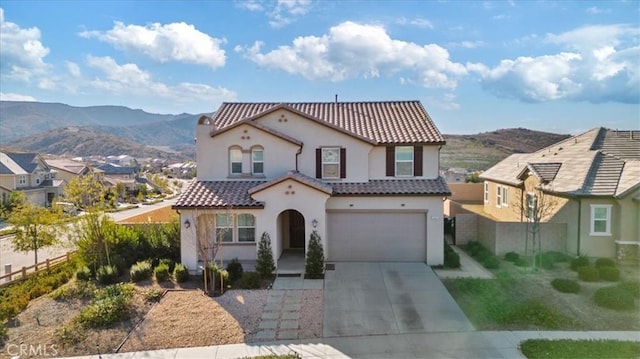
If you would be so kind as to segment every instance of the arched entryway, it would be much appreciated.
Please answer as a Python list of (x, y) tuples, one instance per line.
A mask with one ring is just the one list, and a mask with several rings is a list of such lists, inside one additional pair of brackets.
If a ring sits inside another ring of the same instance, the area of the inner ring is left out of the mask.
[(305, 218), (298, 210), (288, 209), (279, 214), (278, 219), (279, 247), (281, 250), (278, 260), (278, 273), (302, 273), (304, 269), (305, 247)]

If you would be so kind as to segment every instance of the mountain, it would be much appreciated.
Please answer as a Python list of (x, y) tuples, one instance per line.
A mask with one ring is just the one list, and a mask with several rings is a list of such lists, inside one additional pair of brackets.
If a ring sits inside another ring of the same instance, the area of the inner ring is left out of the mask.
[(193, 143), (195, 124), (200, 115), (185, 114), (175, 115), (149, 113), (142, 110), (136, 110), (121, 106), (104, 106), (76, 107), (58, 103), (25, 102), (17, 101), (0, 101), (0, 144), (5, 144), (19, 138), (47, 132), (53, 129), (72, 126), (86, 126), (93, 131), (118, 135), (132, 140), (160, 146), (173, 146), (188, 143)]
[(570, 135), (537, 131), (521, 128), (511, 128), (469, 135), (444, 135), (447, 144), (442, 148), (440, 159), (442, 168), (458, 167), (473, 170), (486, 170), (511, 154), (516, 153), (526, 153), (533, 152), (570, 137)]
[(54, 129), (43, 133), (21, 138), (15, 141), (7, 143), (7, 147), (44, 154), (50, 154), (64, 156), (82, 156), (99, 155), (104, 156), (129, 154), (138, 158), (153, 157), (180, 161), (190, 158), (187, 152), (181, 152), (156, 146), (143, 145), (113, 134), (108, 134), (96, 132), (84, 127), (66, 127)]

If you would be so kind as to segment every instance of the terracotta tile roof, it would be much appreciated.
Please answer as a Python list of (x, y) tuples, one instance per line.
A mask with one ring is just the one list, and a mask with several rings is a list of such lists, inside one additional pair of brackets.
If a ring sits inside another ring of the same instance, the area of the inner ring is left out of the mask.
[(371, 180), (367, 182), (351, 183), (345, 183), (341, 182), (332, 184), (334, 191), (334, 195), (340, 196), (341, 195), (435, 195), (442, 196), (451, 194), (450, 190), (443, 177), (436, 179), (400, 179), (378, 180)]
[(385, 101), (383, 102), (329, 102), (295, 103), (223, 103), (211, 119), (219, 131), (243, 121), (250, 121), (262, 115), (279, 108), (286, 108), (333, 127), (338, 128), (354, 136), (379, 144), (418, 143), (430, 143), (437, 144), (446, 142), (422, 105), (419, 101)]
[(248, 190), (250, 195), (263, 190), (286, 180), (291, 179), (326, 193), (331, 194), (333, 190), (331, 185), (327, 183), (311, 177), (305, 175), (299, 172), (291, 171), (285, 175), (258, 185)]
[(267, 181), (193, 181), (180, 196), (175, 204), (172, 208), (177, 209), (200, 208), (198, 209), (235, 208), (263, 208), (264, 204), (251, 198), (249, 194), (250, 189), (266, 182)]
[(546, 188), (555, 192), (577, 195), (594, 196), (621, 196), (640, 185), (640, 131), (616, 131), (603, 128), (597, 128), (567, 139), (533, 153), (527, 154), (513, 154), (481, 174), (481, 179), (510, 184), (516, 186), (522, 184), (521, 177), (523, 170), (530, 168), (540, 179), (551, 178)]

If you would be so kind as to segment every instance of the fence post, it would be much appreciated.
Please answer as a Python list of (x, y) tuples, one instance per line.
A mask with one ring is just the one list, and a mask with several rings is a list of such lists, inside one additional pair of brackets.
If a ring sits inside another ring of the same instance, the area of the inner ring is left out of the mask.
[(49, 270), (50, 268), (50, 260), (48, 257), (46, 260), (46, 270)]
[(5, 264), (4, 269), (4, 274), (9, 276), (6, 278), (6, 282), (10, 282), (12, 278), (11, 274), (12, 272), (12, 265), (10, 264)]
[(23, 280), (26, 279), (27, 275), (27, 268), (23, 266), (22, 269), (22, 278)]

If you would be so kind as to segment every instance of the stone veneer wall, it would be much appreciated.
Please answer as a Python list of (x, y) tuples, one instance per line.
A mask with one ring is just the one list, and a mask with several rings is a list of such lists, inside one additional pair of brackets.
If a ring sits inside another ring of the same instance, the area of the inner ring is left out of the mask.
[(626, 241), (616, 241), (616, 257), (618, 260), (631, 261), (636, 261), (640, 260), (640, 242)]

